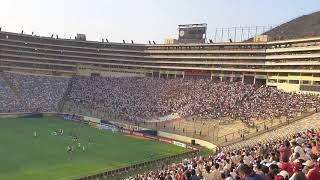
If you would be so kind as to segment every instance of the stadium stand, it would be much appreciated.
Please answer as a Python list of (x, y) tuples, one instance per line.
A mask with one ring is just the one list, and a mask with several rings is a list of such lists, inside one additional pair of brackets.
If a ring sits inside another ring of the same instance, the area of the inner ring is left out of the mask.
[(320, 131), (316, 129), (309, 129), (298, 133), (293, 133), (281, 139), (271, 139), (267, 142), (263, 143), (256, 142), (248, 146), (233, 148), (220, 152), (214, 156), (204, 157), (192, 157), (184, 159), (183, 162), (171, 164), (147, 173), (127, 178), (129, 180), (160, 179), (212, 179), (216, 180), (231, 179), (259, 179), (263, 180), (267, 179), (286, 180), (284, 179), (301, 180), (305, 179), (312, 180), (320, 179), (319, 165), (320, 161), (319, 154), (320, 150), (319, 143)]
[(150, 45), (142, 44), (130, 44), (86, 41), (82, 41), (67, 39), (58, 39), (0, 31), (0, 50), (1, 59), (0, 67), (2, 70), (54, 75), (64, 75), (68, 76), (79, 75), (121, 76), (164, 78), (204, 78), (223, 81), (243, 82), (251, 84), (262, 85), (275, 86), (286, 91), (291, 91), (307, 93), (317, 93), (320, 85), (319, 58), (319, 50), (320, 39), (317, 37), (279, 41), (261, 42), (246, 42), (199, 44), (175, 44), (171, 45), (155, 44)]
[[(1, 93), (0, 105), (1, 104), (0, 112), (58, 112), (58, 104), (62, 99), (63, 95), (65, 91), (68, 86), (68, 78), (60, 77), (46, 76), (42, 76), (22, 74), (3, 72), (0, 75), (2, 78), (2, 81), (0, 81)], [(8, 83), (12, 84), (8, 87)], [(3, 80), (6, 79), (7, 83)]]
[(140, 121), (146, 121), (158, 118), (172, 114), (177, 114), (181, 118), (214, 119), (225, 117), (232, 119), (239, 119), (249, 124), (255, 120), (259, 120), (273, 119), (282, 117), (287, 118), (293, 118), (296, 114), (320, 107), (320, 99), (319, 95), (305, 94), (287, 93), (268, 86), (254, 87), (253, 85), (234, 82), (216, 82), (206, 79), (162, 79), (140, 78), (117, 78), (95, 77), (77, 77), (74, 81), (69, 96), (69, 100), (84, 104), (94, 109), (99, 109), (104, 111), (123, 120)]
[(6, 85), (5, 81), (1, 78), (0, 79), (0, 112), (5, 112), (18, 111), (16, 106), (19, 106), (16, 104), (17, 98), (14, 93), (11, 89), (11, 88)]
[[(0, 31), (0, 113), (15, 112), (62, 112), (67, 109), (73, 113), (81, 113), (82, 106), (102, 112), (123, 121), (157, 121), (164, 117), (200, 119), (205, 121), (218, 120), (240, 120), (248, 126), (252, 126), (260, 120), (285, 119), (292, 119), (304, 112), (320, 110), (320, 39), (317, 30), (320, 23), (310, 24), (310, 22), (318, 22), (319, 12), (293, 20), (266, 33), (272, 41), (266, 42), (243, 42), (200, 44), (175, 44), (171, 45), (151, 44), (132, 44), (85, 41), (37, 36)], [(313, 176), (320, 176), (315, 172), (319, 171), (320, 132), (316, 129), (309, 129), (318, 126), (319, 113), (305, 119), (265, 134), (224, 147), (218, 155), (207, 157), (197, 157), (185, 159), (182, 163), (170, 165), (129, 179), (198, 179), (202, 176), (206, 179), (242, 179), (249, 175), (252, 179), (258, 179), (262, 176), (272, 179), (295, 179), (299, 176), (309, 179)], [(299, 28), (303, 26), (312, 29)]]

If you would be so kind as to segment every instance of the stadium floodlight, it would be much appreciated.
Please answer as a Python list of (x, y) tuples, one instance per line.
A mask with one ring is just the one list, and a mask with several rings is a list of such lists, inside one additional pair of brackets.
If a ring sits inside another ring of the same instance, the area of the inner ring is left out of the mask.
[(131, 39), (131, 43), (134, 44), (134, 41), (132, 40)]
[(156, 43), (154, 40), (153, 42), (154, 46)]
[(125, 40), (123, 40), (124, 45), (125, 44)]

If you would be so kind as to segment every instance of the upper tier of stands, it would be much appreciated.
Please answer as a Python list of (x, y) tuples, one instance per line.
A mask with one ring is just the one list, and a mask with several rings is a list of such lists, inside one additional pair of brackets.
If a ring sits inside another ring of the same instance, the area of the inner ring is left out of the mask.
[(136, 69), (141, 69), (145, 71), (158, 71), (162, 70), (166, 71), (220, 71), (257, 72), (265, 72), (278, 71), (282, 69), (287, 72), (293, 72), (306, 66), (309, 73), (315, 73), (319, 71), (320, 61), (319, 63), (320, 53), (319, 38), (300, 39), (296, 40), (261, 43), (228, 43), (206, 44), (168, 45), (151, 45), (135, 44), (113, 43), (71, 40), (42, 37), (23, 34), (11, 33), (2, 31), (0, 34), (0, 66), (2, 69), (19, 71), (32, 71), (32, 69), (44, 73), (52, 72), (50, 73), (75, 74), (78, 70), (79, 65), (92, 66), (103, 68)]

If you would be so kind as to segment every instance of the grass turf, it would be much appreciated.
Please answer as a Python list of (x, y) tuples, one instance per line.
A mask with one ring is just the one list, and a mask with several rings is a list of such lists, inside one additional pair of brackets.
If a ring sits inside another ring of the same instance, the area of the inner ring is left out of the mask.
[[(133, 163), (141, 162), (186, 152), (187, 149), (154, 141), (132, 138), (119, 134), (113, 134), (112, 132), (94, 129), (84, 125), (71, 122), (55, 117), (47, 118), (33, 118), (1, 119), (0, 122), (0, 179), (8, 179), (12, 180), (19, 179), (29, 180), (57, 179), (61, 180), (90, 175), (100, 172), (127, 166)], [(71, 131), (79, 136), (79, 142), (85, 146), (85, 153), (77, 147), (78, 142), (74, 142), (69, 135)], [(64, 136), (55, 136), (51, 135), (52, 131), (62, 128), (64, 131)], [(71, 155), (66, 152), (68, 145), (72, 145), (75, 150)], [(34, 131), (38, 133), (38, 137), (33, 136)], [(90, 137), (92, 142), (88, 142)]]

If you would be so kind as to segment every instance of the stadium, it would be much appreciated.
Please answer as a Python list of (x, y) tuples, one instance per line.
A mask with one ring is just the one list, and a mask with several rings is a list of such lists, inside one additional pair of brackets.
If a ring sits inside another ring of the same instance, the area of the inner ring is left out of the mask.
[[(153, 41), (146, 44), (137, 44), (132, 41), (117, 43), (102, 39), (102, 42), (86, 40), (86, 34), (78, 34), (73, 38), (65, 39), (53, 34), (49, 37), (21, 32), (7, 32), (4, 27), (0, 29), (0, 163), (0, 179), (22, 179), (26, 180), (51, 179), (79, 179), (83, 180), (126, 179), (134, 180), (157, 179), (213, 179), (222, 180), (255, 178), (270, 179), (286, 179), (304, 174), (309, 179), (320, 178), (320, 149), (319, 144), (320, 128), (320, 34), (315, 34), (310, 23), (300, 27), (294, 27), (301, 22), (314, 22), (320, 13), (316, 12), (307, 16), (303, 16), (279, 26), (244, 39), (243, 29), (228, 30), (227, 42), (217, 42), (207, 38), (207, 24), (190, 24), (178, 26), (178, 39), (166, 39), (164, 44), (158, 44)], [(306, 27), (311, 28), (313, 32), (299, 31)], [(235, 36), (242, 30), (240, 42)]]

